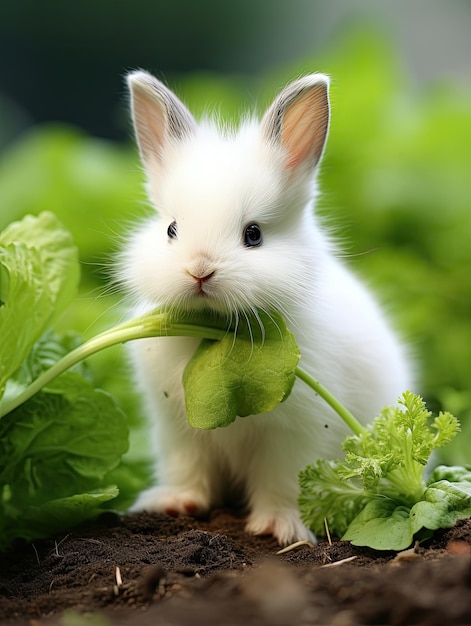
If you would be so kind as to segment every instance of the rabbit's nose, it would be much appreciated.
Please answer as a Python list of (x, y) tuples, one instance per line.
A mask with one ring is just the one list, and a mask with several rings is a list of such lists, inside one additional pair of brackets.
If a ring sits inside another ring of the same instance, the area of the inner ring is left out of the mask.
[(194, 273), (189, 272), (190, 274), (195, 280), (201, 284), (209, 280), (215, 273), (215, 271), (213, 271), (203, 276), (197, 275), (192, 274)]
[(209, 280), (215, 273), (214, 264), (206, 257), (198, 257), (187, 266), (186, 269), (187, 273), (191, 276), (198, 282), (201, 284)]

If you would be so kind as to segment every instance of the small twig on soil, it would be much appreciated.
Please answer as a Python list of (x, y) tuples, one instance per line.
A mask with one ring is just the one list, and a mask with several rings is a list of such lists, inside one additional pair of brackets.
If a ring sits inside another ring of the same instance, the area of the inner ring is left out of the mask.
[(119, 566), (116, 566), (115, 572), (116, 582), (119, 588), (123, 584)]
[(121, 588), (123, 584), (119, 566), (115, 566), (115, 575), (116, 583), (113, 588), (114, 596), (118, 596), (120, 592), (120, 588)]
[(60, 557), (59, 551), (58, 549), (61, 544), (65, 541), (67, 540), (67, 539), (70, 535), (68, 534), (64, 537), (59, 542), (55, 541), (55, 545), (54, 554), (56, 557)]
[(324, 518), (324, 525), (326, 533), (326, 535), (328, 540), (329, 546), (332, 546), (332, 542), (328, 526), (327, 519), (328, 518)]
[(41, 564), (40, 561), (38, 552), (34, 544), (35, 543), (31, 543), (32, 547), (35, 553), (36, 559), (39, 566)]
[(312, 549), (315, 545), (306, 540), (302, 540), (304, 541), (299, 541), (292, 544), (276, 552), (276, 555), (280, 555), (289, 552), (298, 548), (305, 545), (311, 547)]
[(96, 539), (90, 538), (79, 538), (80, 541), (92, 543), (99, 544), (103, 544), (103, 542)]
[(330, 563), (320, 566), (320, 568), (327, 568), (339, 566), (352, 561), (359, 557), (355, 555), (335, 562)]

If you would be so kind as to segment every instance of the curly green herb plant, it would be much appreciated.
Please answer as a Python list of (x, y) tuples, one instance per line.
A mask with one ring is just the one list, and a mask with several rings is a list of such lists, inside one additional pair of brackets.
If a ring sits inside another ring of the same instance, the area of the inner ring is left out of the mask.
[(318, 534), (323, 535), (325, 519), (330, 531), (358, 546), (367, 546), (380, 550), (402, 550), (411, 545), (414, 539), (428, 538), (434, 530), (451, 526), (460, 519), (471, 516), (471, 470), (460, 467), (438, 466), (427, 480), (424, 476), (424, 471), (434, 451), (450, 442), (459, 431), (459, 424), (456, 418), (448, 412), (441, 413), (433, 420), (422, 399), (410, 392), (405, 392), (399, 400), (400, 406), (385, 408), (367, 429), (346, 439), (342, 445), (346, 453), (344, 462), (319, 460), (301, 472), (299, 505), (303, 521)]

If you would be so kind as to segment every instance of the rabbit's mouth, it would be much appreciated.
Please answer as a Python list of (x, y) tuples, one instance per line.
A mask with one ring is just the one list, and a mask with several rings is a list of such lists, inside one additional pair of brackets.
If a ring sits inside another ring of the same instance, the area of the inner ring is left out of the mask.
[(225, 315), (234, 313), (237, 309), (237, 306), (231, 304), (230, 299), (226, 294), (221, 293), (219, 289), (215, 289), (214, 286), (211, 287), (205, 283), (194, 285), (189, 295), (185, 298), (187, 307), (194, 310), (209, 310), (219, 314)]
[(214, 276), (215, 272), (213, 271), (202, 276), (189, 273), (194, 281), (194, 292), (197, 296), (202, 297), (211, 297), (213, 290), (211, 287), (211, 281)]
[(192, 304), (196, 309), (200, 309), (201, 307), (208, 308), (214, 308), (220, 310), (218, 305), (219, 299), (214, 288), (212, 288), (204, 282), (199, 282), (192, 286), (189, 294)]

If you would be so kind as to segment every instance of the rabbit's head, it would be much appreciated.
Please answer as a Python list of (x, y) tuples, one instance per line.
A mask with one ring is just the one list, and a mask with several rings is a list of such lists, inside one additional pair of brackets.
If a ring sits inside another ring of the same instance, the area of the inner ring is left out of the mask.
[(190, 309), (208, 308), (231, 316), (250, 311), (276, 309), (288, 315), (292, 301), (307, 305), (306, 285), (315, 281), (315, 259), (327, 251), (325, 238), (315, 224), (310, 203), (315, 194), (315, 170), (323, 152), (329, 122), (328, 78), (320, 74), (309, 75), (290, 84), (280, 93), (261, 121), (245, 120), (237, 130), (226, 129), (207, 121), (197, 124), (190, 112), (170, 90), (147, 72), (138, 71), (128, 75), (134, 128), (147, 180), (148, 195), (157, 213), (134, 233), (120, 262), (119, 271), (121, 279), (134, 296), (148, 304)]

